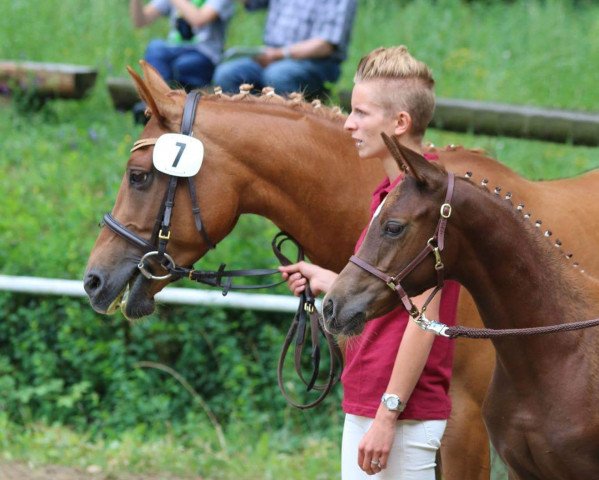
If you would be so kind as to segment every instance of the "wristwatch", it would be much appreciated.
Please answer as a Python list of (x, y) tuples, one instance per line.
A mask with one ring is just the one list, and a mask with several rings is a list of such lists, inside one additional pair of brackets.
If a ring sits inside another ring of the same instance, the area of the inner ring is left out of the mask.
[(405, 409), (405, 405), (396, 394), (384, 393), (382, 397), (381, 402), (385, 405), (388, 410), (392, 411), (401, 412)]

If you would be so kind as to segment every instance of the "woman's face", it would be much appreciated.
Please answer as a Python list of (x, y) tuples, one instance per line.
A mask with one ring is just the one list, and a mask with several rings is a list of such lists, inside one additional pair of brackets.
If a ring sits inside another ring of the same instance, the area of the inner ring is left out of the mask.
[(390, 155), (381, 137), (381, 132), (391, 135), (395, 132), (396, 119), (384, 108), (379, 99), (378, 91), (385, 83), (376, 81), (363, 81), (356, 84), (353, 89), (351, 102), (352, 110), (345, 123), (344, 128), (350, 132), (361, 158), (378, 158), (382, 159)]

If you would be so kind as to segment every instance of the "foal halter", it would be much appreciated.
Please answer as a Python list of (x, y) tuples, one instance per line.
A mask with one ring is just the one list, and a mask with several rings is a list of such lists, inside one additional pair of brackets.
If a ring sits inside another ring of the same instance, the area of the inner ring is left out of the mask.
[[(459, 325), (449, 326), (439, 322), (427, 319), (425, 315), (426, 306), (443, 286), (444, 281), (443, 264), (441, 260), (441, 253), (444, 248), (444, 238), (447, 222), (452, 212), (451, 202), (455, 184), (454, 173), (448, 172), (448, 185), (445, 200), (440, 209), (440, 215), (434, 235), (428, 240), (425, 248), (405, 267), (396, 276), (390, 276), (355, 255), (351, 257), (350, 261), (383, 281), (399, 295), (403, 304), (412, 318), (423, 330), (430, 331), (438, 335), (454, 339), (459, 337), (475, 339), (490, 339), (504, 337), (516, 337), (532, 335), (540, 335), (570, 331), (599, 326), (599, 318), (561, 324), (526, 328), (497, 329), (464, 327)], [(431, 253), (435, 254), (435, 268), (437, 272), (437, 285), (425, 302), (420, 312), (414, 305), (400, 283), (409, 273)]]
[[(350, 256), (350, 261), (387, 284), (391, 289), (397, 293), (406, 309), (417, 324), (424, 330), (432, 330), (439, 334), (443, 335), (447, 326), (438, 322), (428, 320), (424, 314), (427, 306), (444, 285), (444, 265), (440, 257), (445, 245), (445, 232), (448, 220), (452, 212), (451, 200), (453, 196), (455, 181), (455, 176), (451, 171), (448, 175), (448, 184), (444, 202), (440, 208), (440, 216), (434, 233), (419, 254), (394, 277), (387, 274), (355, 255)], [(431, 252), (435, 258), (435, 269), (437, 273), (437, 285), (427, 299), (420, 312), (413, 303), (400, 282), (420, 264)]]

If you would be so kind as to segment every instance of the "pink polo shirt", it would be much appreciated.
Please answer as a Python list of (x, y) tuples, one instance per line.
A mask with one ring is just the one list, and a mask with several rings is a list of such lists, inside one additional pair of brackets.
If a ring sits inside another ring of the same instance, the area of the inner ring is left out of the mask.
[[(345, 413), (374, 418), (390, 378), (399, 346), (410, 317), (402, 305), (383, 316), (369, 321), (360, 335), (349, 339), (347, 346), (343, 373), (341, 378), (344, 390), (342, 406)], [(451, 409), (451, 403), (448, 393), (451, 376), (454, 347), (454, 341), (437, 335), (422, 374), (404, 410), (399, 418), (419, 420), (448, 419)], [(455, 325), (457, 305), (459, 293), (459, 283), (447, 280), (441, 293), (440, 322), (450, 325)], [(387, 194), (404, 178), (401, 176), (391, 184), (387, 178), (374, 191), (371, 206), (371, 216)], [(366, 231), (364, 230), (356, 246), (355, 251), (362, 244)], [(429, 155), (428, 160), (437, 160), (436, 156)]]

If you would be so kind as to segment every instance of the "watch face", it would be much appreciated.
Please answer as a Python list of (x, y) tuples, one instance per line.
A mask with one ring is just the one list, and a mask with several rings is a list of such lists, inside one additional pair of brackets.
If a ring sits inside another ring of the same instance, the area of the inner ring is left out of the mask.
[(385, 402), (387, 408), (392, 409), (397, 409), (399, 405), (399, 399), (395, 397), (388, 397)]

